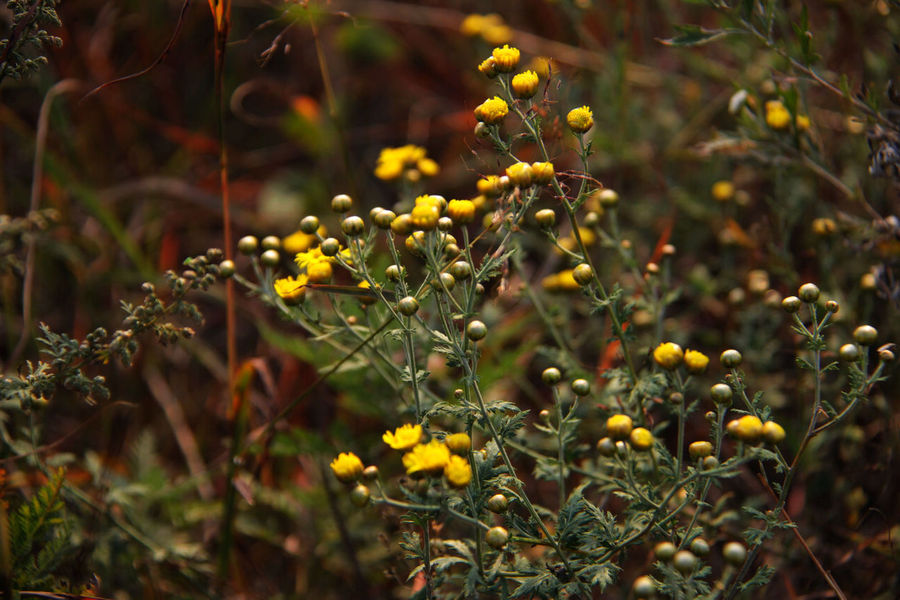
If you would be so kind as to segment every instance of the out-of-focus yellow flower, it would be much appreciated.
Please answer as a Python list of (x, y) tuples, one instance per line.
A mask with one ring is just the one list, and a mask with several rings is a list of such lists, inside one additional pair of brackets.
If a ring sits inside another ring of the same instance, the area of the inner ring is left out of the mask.
[(472, 476), (472, 472), (468, 460), (460, 456), (453, 455), (449, 457), (448, 461), (444, 467), (444, 475), (449, 485), (455, 488), (463, 488), (467, 486), (471, 480)]
[(488, 77), (491, 78), (495, 77), (497, 75), (496, 64), (495, 59), (491, 56), (485, 59), (479, 64), (478, 68), (479, 72)]
[(695, 350), (687, 349), (684, 353), (684, 362), (687, 369), (690, 373), (697, 374), (703, 373), (707, 368), (710, 360), (709, 357), (701, 352)]
[(513, 184), (522, 188), (529, 187), (532, 182), (532, 173), (531, 164), (524, 162), (517, 162), (507, 167), (505, 171), (508, 178)]
[(551, 59), (544, 56), (539, 56), (532, 59), (529, 66), (541, 79), (547, 79), (550, 75), (552, 71), (557, 71), (557, 64)]
[(539, 78), (536, 72), (532, 70), (528, 70), (513, 76), (511, 83), (512, 89), (517, 97), (525, 99), (530, 98), (536, 93), (539, 83)]
[(659, 345), (653, 352), (653, 358), (656, 363), (663, 368), (669, 370), (673, 370), (682, 362), (684, 355), (682, 348), (677, 344), (671, 342), (667, 342)]
[(591, 129), (594, 123), (591, 109), (587, 106), (584, 106), (570, 110), (567, 116), (567, 123), (570, 129), (576, 133), (584, 133)]
[(427, 444), (419, 444), (403, 456), (402, 462), (408, 474), (423, 473), (434, 475), (440, 473), (447, 464), (450, 458), (450, 452), (446, 445), (436, 440), (432, 440)]
[(837, 228), (835, 221), (829, 218), (817, 218), (812, 221), (812, 230), (816, 235), (824, 237), (830, 236), (836, 232)]
[(503, 188), (500, 177), (496, 175), (488, 175), (477, 181), (476, 186), (479, 193), (489, 198), (493, 198), (502, 194)]
[(475, 13), (476, 14), (470, 14), (465, 17), (460, 25), (460, 33), (468, 37), (473, 37), (481, 34), (485, 26), (485, 22), (486, 20), (484, 15)]
[(322, 262), (330, 262), (334, 260), (332, 257), (327, 257), (322, 253), (321, 248), (317, 246), (306, 251), (298, 253), (295, 257), (295, 262), (301, 269), (306, 268), (311, 264)]
[(546, 291), (553, 292), (563, 292), (576, 291), (581, 288), (575, 279), (572, 269), (567, 269), (555, 274), (547, 275), (542, 281), (542, 286)]
[(393, 449), (400, 450), (408, 450), (414, 447), (420, 442), (422, 435), (422, 428), (420, 425), (406, 424), (396, 429), (394, 432), (386, 431), (381, 439)]
[(453, 453), (463, 455), (467, 453), (471, 446), (471, 440), (468, 434), (463, 432), (452, 434), (446, 437), (445, 442), (447, 446)]
[(532, 174), (536, 183), (541, 184), (547, 184), (551, 182), (555, 174), (554, 166), (552, 162), (535, 162), (531, 164)]
[(376, 163), (375, 176), (383, 180), (393, 180), (405, 176), (415, 181), (421, 176), (434, 176), (440, 171), (437, 163), (426, 156), (426, 148), (409, 144), (399, 147), (387, 147), (382, 149)]
[(323, 261), (308, 264), (306, 273), (310, 283), (326, 283), (330, 281), (333, 275), (333, 269), (330, 262)]
[[(295, 254), (306, 251), (318, 243), (318, 239), (315, 234), (308, 234), (299, 230), (282, 239), (282, 247), (284, 251), (290, 254)], [(327, 231), (324, 225), (318, 228), (317, 233), (323, 237), (326, 235)]]
[[(582, 241), (586, 247), (590, 247), (596, 243), (596, 234), (589, 228), (579, 226), (578, 231)], [(575, 250), (578, 246), (576, 238), (572, 234), (559, 239), (558, 242), (559, 246), (571, 252)]]
[(302, 302), (305, 297), (308, 280), (306, 274), (302, 274), (296, 277), (292, 277), (276, 279), (273, 283), (274, 290), (278, 296), (290, 304)]
[(497, 45), (509, 43), (513, 37), (513, 30), (507, 25), (503, 23), (496, 24), (486, 27), (482, 32), (482, 37), (488, 44)]
[(791, 116), (789, 112), (782, 102), (776, 100), (766, 101), (765, 107), (766, 111), (766, 122), (769, 127), (778, 130), (787, 128), (790, 124), (791, 120)]
[(358, 479), (361, 475), (363, 471), (363, 462), (352, 452), (350, 453), (342, 453), (330, 463), (330, 467), (337, 478), (344, 483), (350, 483)]
[(503, 73), (507, 73), (513, 71), (518, 64), (520, 57), (520, 52), (517, 48), (509, 46), (506, 44), (501, 47), (494, 48), (491, 55), (494, 59), (497, 71)]
[(725, 202), (734, 197), (735, 191), (735, 185), (730, 181), (726, 180), (722, 180), (714, 183), (711, 189), (711, 193), (714, 199), (720, 202)]
[(487, 124), (496, 124), (500, 122), (505, 118), (509, 111), (508, 104), (501, 98), (497, 96), (486, 100), (474, 110), (475, 118)]
[(463, 20), (460, 26), (460, 32), (467, 37), (481, 36), (488, 44), (498, 45), (508, 43), (512, 38), (512, 29), (507, 26), (501, 16), (495, 13), (486, 15), (478, 14), (471, 14), (466, 16)]
[(796, 118), (796, 126), (799, 131), (806, 131), (810, 129), (811, 123), (809, 116), (805, 115), (798, 115)]
[(459, 200), (455, 199), (449, 201), (447, 212), (448, 216), (457, 224), (462, 224), (471, 223), (474, 219), (476, 208), (474, 203), (470, 200)]

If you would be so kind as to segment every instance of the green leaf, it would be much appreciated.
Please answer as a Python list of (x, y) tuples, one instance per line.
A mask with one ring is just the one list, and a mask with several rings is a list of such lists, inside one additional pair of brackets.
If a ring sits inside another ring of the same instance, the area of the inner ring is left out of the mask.
[(742, 32), (736, 29), (707, 29), (697, 25), (685, 25), (675, 27), (679, 34), (671, 38), (658, 41), (665, 45), (679, 47), (689, 47), (703, 45), (733, 34)]

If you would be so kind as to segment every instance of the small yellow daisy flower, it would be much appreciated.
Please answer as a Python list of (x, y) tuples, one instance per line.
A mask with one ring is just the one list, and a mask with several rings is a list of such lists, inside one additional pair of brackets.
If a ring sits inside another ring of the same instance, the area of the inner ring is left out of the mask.
[(710, 361), (709, 357), (701, 352), (689, 349), (684, 352), (684, 363), (689, 373), (698, 374), (705, 372)]
[(449, 202), (447, 210), (447, 214), (456, 224), (462, 224), (471, 223), (474, 219), (476, 208), (474, 203), (470, 200), (460, 200), (454, 199)]
[(394, 432), (386, 431), (381, 439), (393, 449), (400, 450), (408, 450), (414, 447), (420, 442), (422, 435), (422, 427), (419, 425), (406, 424), (396, 429)]
[(356, 480), (362, 475), (363, 469), (363, 462), (352, 452), (350, 453), (342, 453), (330, 463), (330, 467), (337, 478), (344, 483), (350, 483)]
[(594, 123), (591, 109), (587, 105), (570, 110), (566, 118), (569, 128), (576, 133), (584, 133), (591, 129)]
[(679, 345), (671, 342), (667, 342), (659, 345), (653, 352), (653, 359), (658, 365), (667, 370), (673, 370), (681, 363), (684, 357), (683, 351)]
[(506, 73), (513, 71), (518, 64), (520, 57), (520, 52), (517, 48), (511, 47), (506, 44), (502, 47), (495, 48), (492, 52), (492, 56), (495, 62), (497, 72)]
[(722, 180), (714, 183), (711, 189), (711, 194), (716, 201), (725, 202), (734, 197), (735, 191), (735, 185), (730, 181), (726, 180)]
[(467, 486), (471, 480), (472, 476), (472, 472), (468, 460), (460, 456), (452, 455), (449, 459), (444, 467), (444, 475), (449, 485), (455, 488), (463, 488)]
[(773, 129), (780, 130), (789, 127), (791, 120), (791, 115), (781, 101), (774, 100), (766, 102), (765, 106), (766, 112), (766, 124)]
[(276, 294), (288, 304), (298, 304), (304, 300), (306, 292), (308, 280), (306, 274), (302, 274), (296, 277), (290, 277), (277, 279), (272, 283)]
[(445, 439), (445, 443), (452, 453), (463, 455), (467, 453), (471, 446), (471, 440), (468, 434), (463, 432), (450, 435)]
[(530, 98), (536, 93), (539, 83), (539, 78), (536, 72), (532, 70), (528, 70), (513, 76), (511, 83), (512, 89), (517, 97), (525, 99)]
[(432, 440), (427, 444), (421, 444), (417, 445), (409, 452), (403, 456), (402, 461), (407, 473), (411, 475), (420, 472), (432, 475), (440, 473), (448, 463), (450, 458), (450, 452), (446, 445), (436, 440)]
[(508, 104), (501, 98), (496, 96), (485, 101), (474, 110), (475, 117), (479, 120), (487, 124), (496, 124), (501, 122), (507, 115), (509, 111)]

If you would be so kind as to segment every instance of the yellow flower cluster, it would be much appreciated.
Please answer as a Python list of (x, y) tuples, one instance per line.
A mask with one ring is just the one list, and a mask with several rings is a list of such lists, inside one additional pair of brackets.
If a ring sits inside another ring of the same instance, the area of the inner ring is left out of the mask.
[(496, 45), (508, 43), (512, 38), (513, 33), (511, 28), (506, 24), (501, 16), (495, 13), (490, 14), (469, 14), (463, 20), (460, 26), (460, 32), (467, 37), (472, 37), (481, 36), (488, 44)]
[(410, 144), (400, 147), (387, 147), (382, 149), (378, 157), (374, 174), (380, 179), (388, 181), (405, 177), (412, 181), (417, 181), (423, 176), (430, 177), (436, 175), (440, 169), (436, 162), (426, 156), (426, 150), (419, 146)]
[[(767, 125), (773, 129), (779, 130), (786, 129), (790, 126), (792, 119), (791, 114), (781, 101), (775, 100), (766, 101), (765, 108), (765, 116)], [(810, 128), (811, 122), (807, 115), (798, 114), (794, 120), (796, 126), (798, 131), (806, 131)]]

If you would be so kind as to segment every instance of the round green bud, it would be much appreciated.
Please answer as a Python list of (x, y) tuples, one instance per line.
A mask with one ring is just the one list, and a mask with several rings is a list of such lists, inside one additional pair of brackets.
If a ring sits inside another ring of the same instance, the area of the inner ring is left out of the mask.
[(281, 247), (281, 240), (277, 236), (271, 235), (263, 238), (260, 245), (263, 250), (279, 250)]
[(574, 279), (579, 285), (584, 286), (590, 284), (593, 280), (593, 271), (587, 263), (581, 263), (575, 267), (572, 274)]
[(372, 217), (372, 221), (379, 229), (386, 230), (390, 228), (393, 221), (397, 218), (395, 213), (392, 211), (383, 209)]
[(467, 280), (472, 274), (472, 269), (470, 264), (465, 261), (457, 261), (452, 263), (449, 269), (449, 273), (454, 276), (458, 280)]
[(235, 271), (235, 263), (231, 260), (223, 260), (219, 265), (219, 276), (223, 278), (229, 278), (234, 275)]
[(658, 560), (665, 561), (672, 560), (678, 548), (671, 541), (663, 541), (656, 544), (653, 551), (655, 556)]
[(596, 446), (599, 453), (604, 456), (609, 457), (613, 456), (616, 452), (616, 447), (615, 443), (612, 439), (608, 437), (604, 437), (598, 441)]
[(841, 359), (847, 362), (854, 362), (860, 359), (860, 349), (856, 344), (848, 343), (841, 346), (839, 350), (839, 355)]
[(251, 235), (248, 235), (241, 238), (238, 243), (238, 248), (239, 252), (245, 255), (249, 255), (255, 253), (258, 248), (258, 241), (256, 237)]
[(401, 271), (399, 265), (393, 264), (386, 267), (385, 271), (385, 275), (387, 279), (393, 282), (399, 281), (401, 276)]
[(507, 511), (508, 505), (508, 499), (501, 492), (490, 497), (487, 502), (487, 509), (496, 514), (501, 514)]
[(539, 226), (543, 228), (548, 229), (554, 226), (556, 222), (556, 217), (555, 212), (551, 209), (543, 209), (535, 212), (535, 219)]
[(554, 385), (560, 381), (562, 376), (560, 370), (555, 367), (547, 367), (542, 373), (541, 377), (543, 382), (548, 385)]
[(401, 299), (398, 303), (398, 309), (404, 316), (411, 316), (417, 312), (419, 308), (419, 304), (415, 297), (412, 296), (408, 296)]
[(691, 573), (696, 568), (699, 561), (693, 553), (687, 550), (682, 550), (677, 552), (673, 558), (673, 565), (677, 570), (686, 575)]
[(799, 298), (804, 302), (809, 303), (813, 303), (818, 300), (820, 293), (819, 287), (812, 283), (806, 283), (801, 285), (798, 291)]
[(879, 359), (885, 363), (889, 363), (894, 361), (895, 357), (894, 353), (890, 347), (882, 347), (878, 352)]
[(782, 308), (787, 312), (791, 314), (798, 312), (802, 305), (802, 301), (796, 296), (789, 296), (784, 298), (781, 302)]
[(366, 506), (369, 502), (370, 498), (370, 492), (368, 487), (362, 484), (357, 484), (350, 493), (350, 497), (351, 501), (355, 506), (362, 507)]
[(677, 406), (684, 402), (684, 395), (680, 392), (673, 392), (669, 395), (668, 399), (670, 403)]
[(652, 579), (648, 576), (645, 575), (637, 578), (634, 582), (632, 590), (636, 599), (643, 600), (651, 598), (655, 592), (655, 586)]
[(709, 543), (705, 539), (698, 537), (691, 541), (690, 548), (691, 552), (698, 556), (705, 556), (709, 553), (710, 549)]
[(598, 198), (602, 206), (606, 208), (614, 208), (618, 205), (619, 201), (619, 196), (617, 192), (611, 189), (607, 188), (599, 192)]
[(721, 353), (720, 360), (721, 364), (727, 368), (736, 368), (742, 363), (742, 355), (738, 350), (732, 349), (728, 349)]
[(340, 194), (333, 197), (331, 203), (332, 212), (341, 213), (346, 213), (352, 208), (352, 201), (351, 197), (345, 194)]
[(358, 216), (348, 216), (341, 223), (342, 231), (347, 235), (353, 237), (361, 235), (365, 230), (365, 224), (362, 218)]
[(722, 554), (724, 560), (732, 566), (741, 566), (746, 559), (747, 553), (746, 547), (740, 542), (733, 541), (728, 543), (723, 547)]
[(487, 333), (487, 327), (481, 320), (474, 320), (469, 322), (466, 328), (466, 333), (469, 338), (475, 341), (479, 341), (485, 337)]
[(545, 422), (549, 422), (550, 418), (550, 411), (546, 409), (542, 409), (539, 413), (539, 417)]
[(711, 423), (715, 422), (717, 418), (716, 413), (715, 411), (707, 411), (704, 415), (705, 420), (706, 420)]
[(573, 392), (578, 396), (587, 396), (590, 392), (590, 384), (587, 380), (582, 378), (578, 378), (571, 382), (571, 388)]
[(313, 234), (319, 229), (320, 225), (319, 219), (315, 216), (310, 215), (303, 218), (300, 223), (300, 230), (304, 233), (309, 234)]
[(379, 468), (375, 465), (370, 465), (365, 467), (363, 471), (363, 477), (368, 481), (373, 481), (377, 479), (379, 474)]
[(703, 469), (707, 470), (716, 469), (719, 465), (719, 460), (714, 456), (708, 456), (703, 459), (702, 464)]
[(442, 272), (439, 276), (440, 285), (448, 291), (453, 290), (456, 284), (456, 279), (451, 273), (447, 272)]
[(868, 346), (872, 345), (876, 342), (878, 334), (877, 330), (873, 327), (869, 325), (862, 325), (854, 329), (853, 336), (857, 343), (864, 346)]
[(713, 401), (717, 404), (730, 404), (733, 396), (733, 390), (729, 385), (722, 383), (716, 383), (710, 389), (710, 395)]
[(331, 257), (336, 256), (340, 251), (340, 242), (336, 238), (330, 237), (323, 240), (320, 247), (321, 251), (324, 256)]
[(474, 133), (476, 137), (484, 139), (489, 138), (491, 134), (489, 126), (483, 122), (478, 122), (474, 129)]
[(261, 254), (260, 259), (261, 263), (266, 266), (273, 267), (278, 265), (280, 260), (280, 256), (278, 250), (270, 249), (265, 251)]
[(506, 528), (499, 526), (495, 526), (488, 530), (485, 535), (485, 541), (492, 547), (496, 549), (503, 548), (507, 543), (509, 539), (509, 534)]
[(439, 218), (437, 226), (440, 231), (447, 231), (451, 229), (454, 224), (452, 218), (444, 216)]
[(831, 313), (837, 313), (840, 307), (839, 303), (833, 300), (828, 300), (825, 305), (826, 310)]
[(713, 451), (713, 445), (708, 441), (702, 440), (700, 441), (696, 441), (690, 444), (688, 448), (690, 456), (695, 459), (704, 458), (710, 456)]
[(600, 222), (601, 217), (599, 213), (595, 211), (590, 211), (585, 214), (584, 221), (584, 225), (590, 228), (598, 226)]
[(478, 283), (475, 287), (475, 293), (480, 296), (484, 294), (486, 290), (485, 289), (483, 285), (484, 284)]
[(443, 254), (445, 258), (450, 259), (456, 258), (460, 253), (460, 249), (456, 243), (451, 242), (446, 244), (443, 248)]

